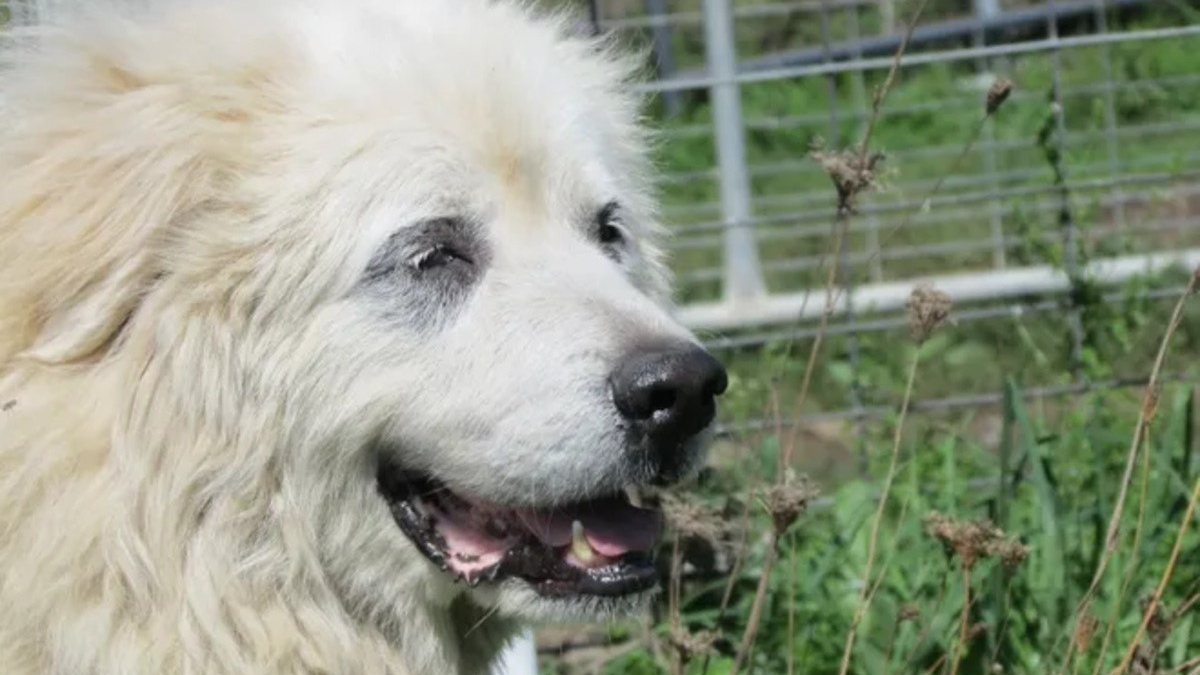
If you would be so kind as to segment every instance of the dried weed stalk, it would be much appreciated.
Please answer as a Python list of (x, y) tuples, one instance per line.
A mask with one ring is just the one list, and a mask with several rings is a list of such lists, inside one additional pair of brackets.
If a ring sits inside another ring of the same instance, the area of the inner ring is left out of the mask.
[(1014, 83), (1006, 78), (998, 78), (989, 89), (985, 99), (983, 112), (971, 135), (953, 160), (948, 168), (938, 179), (919, 203), (919, 208), (913, 211), (902, 221), (885, 232), (880, 240), (879, 247), (867, 260), (867, 264), (874, 262), (875, 257), (881, 253), (886, 245), (897, 232), (906, 229), (916, 215), (924, 213), (930, 208), (932, 202), (944, 185), (946, 178), (957, 173), (959, 167), (978, 141), (988, 121), (993, 118), (1015, 89)]
[(769, 585), (771, 569), (778, 557), (780, 545), (784, 536), (819, 492), (807, 479), (789, 469), (784, 471), (780, 481), (763, 492), (762, 501), (771, 517), (773, 526), (768, 539), (769, 544), (764, 555), (763, 565), (747, 624), (730, 670), (730, 675), (735, 675), (745, 663), (758, 631)]
[[(828, 326), (828, 321), (839, 300), (841, 289), (836, 287), (841, 265), (835, 253), (840, 250), (847, 231), (854, 201), (863, 191), (875, 185), (878, 164), (883, 155), (873, 156), (869, 149), (872, 135), (881, 113), (882, 106), (895, 83), (904, 54), (929, 0), (922, 0), (906, 24), (906, 29), (884, 83), (874, 93), (871, 113), (868, 117), (865, 130), (858, 147), (856, 160), (850, 162), (846, 157), (847, 153), (824, 153), (820, 147), (813, 148), (809, 155), (818, 160), (834, 180), (838, 195), (838, 209), (832, 228), (834, 236), (830, 250), (833, 260), (825, 283), (826, 301), (809, 355), (795, 408), (798, 417), (805, 406), (816, 363)], [(783, 464), (788, 465), (798, 439), (799, 429), (798, 425), (793, 428), (783, 448)]]
[[(1104, 666), (1105, 660), (1120, 619), (1123, 604), (1137, 571), (1137, 560), (1140, 549), (1149, 490), (1150, 466), (1150, 453), (1142, 453), (1141, 481), (1137, 515), (1134, 527), (1132, 542), (1128, 549), (1131, 556), (1123, 579), (1111, 608), (1108, 624), (1101, 642), (1099, 652), (1095, 659), (1092, 675), (1099, 675)], [(1067, 646), (1067, 663), (1069, 663), (1076, 645), (1072, 643)], [(1089, 618), (1085, 612), (1084, 621)]]
[(1080, 652), (1086, 652), (1089, 648), (1095, 635), (1099, 623), (1097, 618), (1089, 612), (1085, 612), (1075, 629), (1072, 636), (1074, 648)]
[[(834, 242), (825, 256), (833, 259), (825, 285), (826, 301), (809, 355), (795, 410), (798, 416), (803, 411), (816, 362), (831, 315), (841, 298), (842, 289), (835, 285), (840, 269), (836, 252), (840, 250), (858, 196), (864, 192), (878, 187), (879, 172), (878, 167), (884, 154), (868, 152), (869, 143), (884, 100), (895, 80), (903, 53), (927, 1), (923, 1), (916, 10), (883, 87), (876, 91), (872, 112), (855, 157), (854, 151), (828, 152), (819, 143), (810, 150), (810, 156), (819, 162), (834, 182), (838, 196), (838, 208), (833, 227)], [(876, 251), (870, 254), (864, 264), (870, 266), (898, 231), (905, 229), (916, 215), (925, 212), (935, 196), (941, 191), (947, 177), (957, 172), (959, 166), (978, 140), (986, 124), (1010, 96), (1015, 86), (1011, 80), (1000, 78), (990, 88), (984, 104), (984, 112), (974, 130), (952, 162), (922, 199), (919, 206), (902, 221), (885, 232)], [(798, 437), (798, 429), (793, 429), (784, 448), (784, 459), (789, 461)]]
[[(673, 537), (668, 584), (668, 613), (669, 629), (667, 642), (670, 671), (676, 674), (682, 673), (684, 665), (692, 657), (709, 654), (710, 649), (701, 647), (707, 639), (706, 634), (699, 633), (691, 634), (683, 625), (681, 614), (681, 596), (683, 557), (681, 544), (683, 540), (701, 540), (716, 549), (728, 547), (733, 529), (732, 525), (717, 509), (703, 503), (689, 495), (664, 490), (655, 492), (668, 527), (673, 533)], [(715, 636), (708, 643), (708, 647), (716, 640)]]
[(1149, 617), (1145, 636), (1138, 643), (1133, 653), (1128, 672), (1132, 675), (1155, 675), (1157, 658), (1160, 650), (1171, 632), (1173, 617), (1169, 617), (1162, 606), (1154, 602), (1153, 598), (1147, 597), (1142, 599), (1141, 604), (1143, 613)]
[[(1128, 452), (1117, 498), (1112, 510), (1105, 537), (1104, 548), (1089, 586), (1076, 608), (1074, 618), (1075, 626), (1083, 619), (1083, 610), (1091, 604), (1119, 542), (1122, 522), (1137, 459), (1148, 437), (1150, 424), (1157, 409), (1161, 375), (1170, 344), (1181, 322), (1184, 308), (1189, 297), (1200, 291), (1200, 268), (1195, 268), (1191, 276), (1189, 284), (1179, 298), (1173, 310), (1172, 315), (1160, 344), (1145, 390), (1144, 401), (1137, 420)], [(1069, 666), (1073, 653), (1069, 648), (1059, 672), (1063, 674)]]
[(905, 33), (894, 55), (892, 64), (883, 85), (875, 90), (872, 105), (872, 112), (867, 121), (867, 126), (859, 147), (859, 153), (864, 159), (867, 155), (870, 141), (884, 102), (894, 86), (895, 80), (898, 75), (901, 61), (917, 25), (919, 19), (928, 4), (929, 0), (922, 0), (915, 10), (912, 17), (907, 23)]
[(672, 627), (667, 636), (667, 641), (676, 654), (681, 663), (685, 663), (696, 657), (711, 654), (718, 639), (717, 632), (703, 630), (692, 632), (680, 627)]
[(1163, 621), (1160, 615), (1162, 609), (1161, 602), (1164, 592), (1174, 573), (1186, 534), (1196, 512), (1197, 504), (1200, 500), (1200, 477), (1195, 482), (1186, 510), (1182, 517), (1176, 539), (1166, 567), (1152, 596), (1143, 601), (1143, 619), (1120, 664), (1109, 675), (1123, 675), (1134, 661), (1139, 651), (1143, 646), (1142, 636), (1147, 637), (1151, 645), (1162, 645), (1175, 620)]
[(926, 533), (941, 543), (948, 557), (952, 560), (957, 559), (962, 572), (964, 599), (960, 617), (959, 640), (949, 674), (957, 675), (963, 653), (967, 650), (969, 643), (987, 629), (986, 624), (969, 625), (970, 608), (973, 601), (971, 573), (980, 560), (998, 559), (1007, 573), (1011, 574), (1028, 556), (1030, 550), (1017, 539), (1009, 536), (987, 519), (961, 520), (934, 511), (927, 515), (925, 522)]
[[(859, 196), (866, 191), (877, 188), (884, 154), (870, 151), (870, 141), (884, 103), (896, 80), (902, 59), (920, 17), (928, 4), (928, 0), (922, 0), (910, 19), (884, 84), (876, 90), (870, 116), (857, 152), (826, 152), (818, 148), (810, 154), (825, 169), (835, 186), (838, 201), (837, 216), (833, 225), (833, 252), (839, 251)], [(788, 492), (786, 477), (800, 429), (794, 428), (783, 446), (777, 487), (781, 490), (770, 494), (768, 500), (773, 516), (772, 540), (764, 559), (750, 617), (745, 629), (730, 674), (736, 675), (743, 664), (756, 636), (769, 580), (778, 552), (779, 538), (791, 525), (807, 503), (806, 491)], [(826, 303), (808, 358), (796, 405), (798, 415), (804, 409), (820, 349), (841, 290), (836, 284), (839, 275), (838, 262), (835, 255), (826, 283)], [(914, 356), (897, 426), (888, 477), (874, 522), (864, 594), (868, 593), (883, 510), (895, 478), (899, 444), (912, 393), (918, 358)], [(946, 177), (952, 173), (977, 140), (987, 119), (997, 112), (1014, 88), (1010, 81), (1000, 80), (988, 91), (983, 118), (950, 169), (938, 180), (922, 204), (927, 204), (940, 189)], [(926, 327), (916, 341), (921, 342), (949, 315), (948, 298), (933, 295), (933, 302), (913, 301), (926, 310), (920, 324)], [(847, 672), (856, 628), (871, 598), (865, 594), (861, 600), (846, 646), (841, 669), (842, 675)], [(901, 223), (889, 236), (905, 224)]]
[(891, 627), (884, 659), (884, 668), (883, 672), (891, 672), (891, 666), (895, 650), (897, 638), (903, 625), (907, 623), (918, 623), (921, 617), (921, 612), (918, 605), (912, 603), (908, 603), (901, 606), (898, 611)]
[[(844, 675), (849, 671), (850, 660), (859, 626), (873, 598), (873, 588), (878, 588), (872, 582), (883, 515), (896, 477), (903, 430), (910, 404), (920, 357), (920, 349), (913, 353), (907, 377), (901, 408), (894, 433), (889, 465), (883, 489), (872, 522), (862, 588), (844, 647), (839, 674)], [(950, 318), (951, 302), (948, 296), (926, 285), (914, 289), (908, 302), (908, 313), (909, 325), (914, 328), (912, 338), (919, 344), (929, 337), (934, 331)]]

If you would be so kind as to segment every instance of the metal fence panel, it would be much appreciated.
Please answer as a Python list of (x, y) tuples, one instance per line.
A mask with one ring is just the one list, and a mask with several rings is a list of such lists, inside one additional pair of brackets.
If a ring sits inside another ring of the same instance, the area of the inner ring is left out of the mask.
[[(1183, 50), (1200, 42), (1196, 3), (1157, 3), (1144, 0), (801, 0), (677, 0), (668, 7), (636, 0), (599, 0), (600, 27), (653, 45), (659, 76), (642, 87), (664, 101), (666, 159), (663, 180), (682, 319), (718, 347), (748, 347), (812, 335), (826, 308), (824, 284), (834, 255), (841, 271), (830, 330), (843, 336), (854, 360), (858, 335), (897, 327), (909, 289), (930, 280), (971, 312), (1002, 316), (1057, 295), (1069, 298), (1081, 279), (1111, 289), (1151, 273), (1200, 264), (1200, 119), (1185, 105), (1157, 105), (1200, 86), (1200, 65), (1164, 69), (1136, 54), (1152, 49)], [(878, 126), (912, 128), (911, 138), (875, 135), (892, 171), (883, 190), (866, 195), (848, 226), (841, 251), (829, 252), (837, 199), (826, 175), (807, 154), (807, 140), (820, 136), (831, 149), (851, 147), (860, 137), (910, 18), (925, 3)], [(1080, 307), (1057, 303), (1072, 367), (1078, 372), (1084, 352)], [(1001, 75), (1016, 81), (1016, 91), (995, 118), (982, 119), (984, 92)], [(929, 96), (908, 95), (906, 90), (939, 78), (946, 84)], [(863, 408), (853, 393), (848, 409)], [(959, 392), (970, 399), (987, 392)]]

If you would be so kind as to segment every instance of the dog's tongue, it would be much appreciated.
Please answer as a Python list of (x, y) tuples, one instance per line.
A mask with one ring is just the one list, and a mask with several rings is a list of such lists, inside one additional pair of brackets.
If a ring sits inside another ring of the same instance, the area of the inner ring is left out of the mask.
[(584, 504), (564, 510), (544, 511), (525, 509), (517, 511), (517, 516), (526, 527), (545, 544), (555, 547), (565, 546), (571, 542), (573, 521), (579, 520), (583, 526), (585, 537), (595, 552), (606, 557), (618, 557), (632, 551), (649, 551), (657, 543), (662, 528), (661, 515), (656, 511), (638, 508), (620, 499), (614, 499)]
[(660, 536), (662, 528), (662, 520), (659, 512), (635, 507), (628, 504), (622, 504), (619, 511), (606, 511), (581, 514), (580, 520), (583, 525), (586, 539), (595, 551), (604, 557), (617, 557), (632, 551), (644, 552), (649, 551), (654, 547)]

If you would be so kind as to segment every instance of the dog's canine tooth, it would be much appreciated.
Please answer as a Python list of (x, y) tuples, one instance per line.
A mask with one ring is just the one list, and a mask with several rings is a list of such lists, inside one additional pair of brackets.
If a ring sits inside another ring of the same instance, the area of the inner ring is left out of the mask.
[(586, 564), (594, 560), (596, 555), (591, 546), (587, 541), (582, 523), (578, 520), (574, 520), (572, 524), (572, 534), (571, 551), (580, 561)]
[(638, 508), (642, 508), (643, 504), (639, 490), (635, 487), (628, 487), (625, 491), (627, 497), (631, 505)]

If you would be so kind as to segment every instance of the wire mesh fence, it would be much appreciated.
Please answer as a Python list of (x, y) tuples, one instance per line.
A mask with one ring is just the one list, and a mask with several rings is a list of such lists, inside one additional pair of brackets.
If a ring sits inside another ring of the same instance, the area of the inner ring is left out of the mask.
[[(1185, 53), (1200, 42), (1198, 3), (1127, 0), (929, 0), (805, 0), (786, 2), (596, 0), (599, 25), (649, 47), (656, 78), (644, 87), (655, 94), (662, 119), (664, 197), (683, 318), (718, 348), (735, 351), (814, 339), (821, 314), (831, 311), (832, 360), (848, 367), (838, 396), (827, 396), (808, 419), (876, 414), (892, 409), (872, 398), (870, 378), (859, 369), (864, 342), (898, 338), (907, 291), (926, 280), (953, 295), (960, 324), (993, 324), (989, 330), (1043, 333), (1060, 351), (1067, 378), (1032, 372), (1029, 384), (1046, 395), (1138, 381), (1138, 364), (1111, 378), (1098, 377), (1084, 365), (1094, 355), (1085, 303), (1128, 304), (1130, 284), (1138, 285), (1137, 302), (1170, 303), (1181, 287), (1169, 271), (1200, 264), (1199, 116), (1195, 115), (1200, 69)], [(882, 189), (863, 197), (837, 252), (829, 252), (838, 200), (825, 169), (809, 155), (812, 147), (851, 148), (864, 134), (881, 86), (917, 9), (894, 91), (878, 113), (873, 146), (887, 154)], [(934, 408), (994, 400), (998, 376), (949, 380), (918, 407)], [(984, 115), (984, 93), (1001, 76), (1017, 87), (998, 115)], [(838, 302), (827, 308), (824, 285), (836, 261)], [(752, 417), (730, 428), (753, 428), (769, 421)]]

